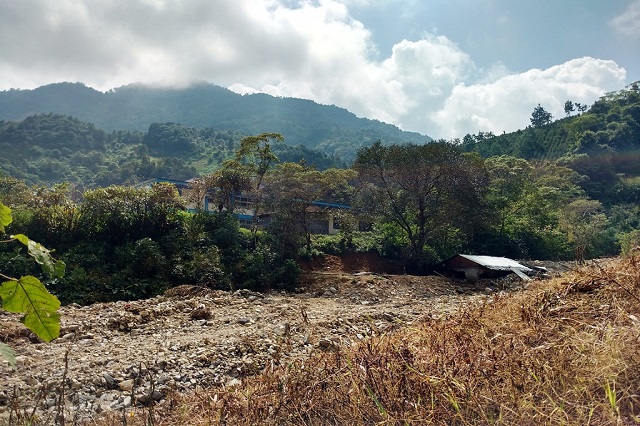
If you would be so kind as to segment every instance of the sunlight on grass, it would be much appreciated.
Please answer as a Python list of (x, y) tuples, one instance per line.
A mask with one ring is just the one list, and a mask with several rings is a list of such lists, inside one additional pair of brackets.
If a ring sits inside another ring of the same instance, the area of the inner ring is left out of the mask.
[[(287, 366), (274, 366), (255, 376), (246, 378), (242, 388), (225, 388), (171, 396), (170, 400), (155, 408), (156, 424), (177, 425), (231, 424), (326, 425), (416, 424), (505, 425), (544, 424), (580, 425), (635, 424), (640, 420), (640, 397), (637, 393), (640, 380), (640, 326), (633, 319), (640, 316), (640, 260), (632, 258), (599, 266), (595, 264), (563, 278), (536, 282), (526, 291), (496, 295), (485, 302), (441, 319), (426, 319), (421, 323), (333, 352), (317, 352), (307, 360)], [(141, 409), (129, 425), (148, 424), (148, 416)], [(97, 424), (118, 424), (114, 417)]]

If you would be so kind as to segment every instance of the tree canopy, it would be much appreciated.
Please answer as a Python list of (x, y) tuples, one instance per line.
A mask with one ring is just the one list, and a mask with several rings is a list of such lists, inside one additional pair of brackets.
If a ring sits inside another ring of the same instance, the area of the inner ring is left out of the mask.
[(535, 107), (530, 120), (533, 127), (541, 127), (548, 124), (552, 122), (552, 114), (547, 111), (539, 104)]
[(458, 239), (472, 234), (474, 228), (481, 225), (481, 218), (484, 211), (483, 193), (488, 182), (481, 161), (476, 157), (464, 154), (460, 148), (452, 144), (440, 142), (423, 145), (400, 145), (384, 146), (378, 143), (359, 151), (354, 167), (359, 172), (359, 184), (365, 200), (361, 208), (370, 210), (371, 214), (393, 223), (403, 231), (410, 244), (409, 256), (416, 268), (420, 269), (430, 261), (429, 245), (450, 244), (453, 250)]

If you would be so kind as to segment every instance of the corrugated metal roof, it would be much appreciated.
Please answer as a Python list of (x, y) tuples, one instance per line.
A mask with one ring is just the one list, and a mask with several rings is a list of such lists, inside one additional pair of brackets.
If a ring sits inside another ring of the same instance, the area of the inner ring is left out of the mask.
[(520, 264), (514, 260), (502, 257), (497, 257), (481, 255), (470, 255), (460, 254), (458, 255), (489, 269), (496, 270), (502, 270), (506, 271), (516, 269), (522, 271), (533, 272), (530, 268)]

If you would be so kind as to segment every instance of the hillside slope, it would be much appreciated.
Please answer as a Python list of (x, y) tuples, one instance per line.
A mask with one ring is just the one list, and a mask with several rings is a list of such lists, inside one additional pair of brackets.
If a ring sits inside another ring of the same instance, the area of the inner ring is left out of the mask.
[(432, 140), (427, 136), (402, 130), (395, 126), (378, 121), (358, 117), (345, 109), (334, 106), (323, 105), (307, 100), (288, 98), (277, 98), (266, 94), (240, 95), (221, 87), (205, 83), (198, 84), (183, 89), (157, 88), (140, 85), (128, 85), (103, 93), (78, 83), (57, 83), (30, 90), (13, 90), (0, 92), (0, 120), (12, 121), (21, 120), (36, 113), (52, 113), (70, 115), (105, 130), (146, 130), (152, 122), (174, 122), (193, 127), (236, 131), (246, 135), (274, 132), (283, 134), (287, 144), (315, 148), (322, 144), (324, 152), (331, 154), (345, 152), (345, 147), (367, 145), (379, 139), (387, 143), (422, 143)]
[[(50, 185), (67, 181), (81, 188), (140, 182), (153, 177), (167, 177), (184, 180), (215, 170), (223, 160), (233, 156), (243, 136), (239, 132), (219, 131), (209, 128), (200, 129), (172, 123), (152, 123), (147, 132), (133, 131), (117, 131), (107, 132), (91, 124), (69, 116), (49, 113), (30, 116), (21, 121), (9, 122), (0, 122), (0, 173), (23, 180), (28, 183)], [(322, 170), (332, 167), (345, 167), (346, 163), (336, 156), (328, 156), (316, 150), (299, 145), (276, 144), (272, 149), (281, 161), (298, 162), (303, 161)]]

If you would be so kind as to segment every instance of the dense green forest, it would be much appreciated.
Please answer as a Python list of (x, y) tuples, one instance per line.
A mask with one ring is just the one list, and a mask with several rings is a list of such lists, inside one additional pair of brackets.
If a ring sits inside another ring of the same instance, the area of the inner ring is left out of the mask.
[[(73, 118), (49, 113), (31, 116), (20, 122), (0, 122), (0, 168), (4, 173), (32, 184), (51, 185), (67, 181), (80, 189), (85, 189), (116, 184), (132, 184), (154, 177), (162, 177), (184, 180), (216, 170), (224, 160), (233, 156), (242, 138), (240, 134), (229, 131), (216, 131), (210, 128), (199, 129), (186, 127), (175, 123), (152, 123), (147, 132), (131, 131), (119, 131), (107, 132)], [(298, 162), (302, 160), (321, 169), (346, 166), (334, 156), (329, 156), (301, 145), (293, 146), (282, 143), (274, 147), (274, 151), (283, 161)]]
[(240, 134), (244, 136), (276, 131), (283, 135), (287, 144), (320, 150), (330, 156), (337, 156), (341, 161), (352, 162), (359, 146), (369, 145), (379, 139), (389, 143), (423, 143), (431, 139), (417, 133), (403, 131), (396, 127), (382, 122), (358, 117), (346, 110), (335, 106), (321, 105), (308, 100), (289, 98), (278, 98), (264, 94), (240, 95), (221, 87), (206, 83), (198, 84), (183, 89), (157, 88), (141, 85), (129, 85), (103, 93), (77, 83), (57, 83), (30, 90), (12, 90), (0, 92), (0, 120), (11, 121), (20, 121), (36, 113), (53, 113), (72, 116), (108, 131), (146, 131), (151, 123), (172, 122), (195, 128), (211, 128)]
[[(47, 114), (2, 124), (3, 175), (0, 181), (0, 201), (12, 209), (14, 218), (6, 234), (21, 232), (53, 249), (67, 265), (66, 277), (47, 281), (49, 288), (66, 302), (89, 302), (150, 296), (177, 284), (197, 284), (217, 288), (294, 289), (299, 271), (296, 259), (320, 254), (371, 251), (403, 262), (408, 273), (428, 273), (436, 263), (458, 252), (486, 254), (522, 259), (582, 259), (630, 252), (640, 244), (640, 172), (637, 157), (640, 146), (640, 93), (636, 85), (604, 96), (592, 106), (576, 113), (567, 107), (567, 117), (554, 121), (540, 106), (533, 110), (531, 127), (506, 135), (478, 134), (459, 141), (440, 141), (423, 144), (385, 144), (379, 141), (359, 148), (354, 163), (348, 169), (322, 153), (310, 158), (304, 147), (283, 150), (282, 135), (275, 132), (243, 137), (227, 132), (191, 128), (169, 123), (151, 125), (146, 133), (125, 131), (108, 133), (69, 117)], [(192, 195), (214, 187), (219, 213), (187, 212), (185, 200), (172, 185), (163, 184), (137, 190), (131, 186), (103, 185), (99, 177), (112, 184), (145, 177), (141, 167), (165, 171), (172, 177), (202, 175), (192, 182)], [(232, 195), (238, 191), (249, 194), (258, 202), (254, 223), (269, 217), (269, 227), (239, 228)], [(2, 247), (0, 261), (9, 275), (39, 274), (19, 247)], [(311, 230), (314, 220), (337, 220), (341, 227), (338, 235), (314, 235)], [(351, 208), (331, 209), (313, 203), (320, 200)], [(213, 152), (224, 154), (208, 162)], [(51, 175), (39, 174), (48, 165)]]

